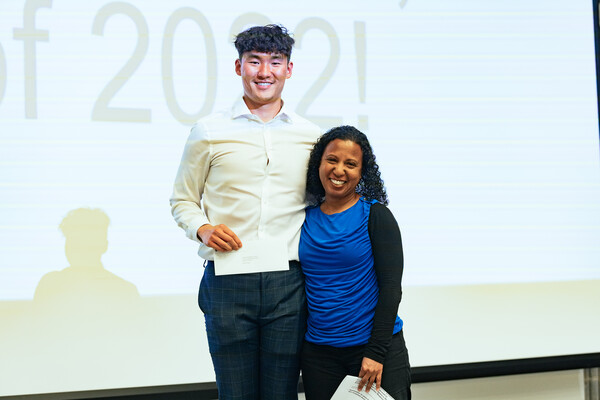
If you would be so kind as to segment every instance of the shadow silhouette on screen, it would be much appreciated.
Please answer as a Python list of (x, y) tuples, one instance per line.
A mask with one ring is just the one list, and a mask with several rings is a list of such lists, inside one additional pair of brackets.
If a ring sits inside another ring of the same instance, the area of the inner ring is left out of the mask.
[(108, 216), (100, 209), (79, 208), (69, 212), (62, 222), (59, 227), (65, 238), (65, 254), (70, 266), (58, 271), (53, 271), (44, 275), (39, 282), (34, 295), (34, 302), (37, 307), (49, 312), (83, 312), (93, 314), (110, 314), (124, 312), (123, 308), (134, 304), (140, 296), (134, 285), (104, 268), (101, 258), (108, 248), (108, 228), (110, 221)]
[[(0, 395), (27, 394), (157, 385), (165, 374), (173, 374), (169, 366), (200, 359), (206, 360), (203, 369), (189, 368), (189, 376), (182, 378), (179, 371), (165, 382), (196, 382), (203, 376), (210, 381), (214, 380), (200, 313), (197, 308), (196, 294), (156, 296), (140, 296), (136, 287), (130, 282), (109, 271), (110, 265), (103, 265), (102, 258), (110, 249), (108, 239), (109, 217), (100, 209), (79, 208), (68, 212), (59, 227), (65, 238), (65, 251), (68, 264), (64, 269), (45, 273), (37, 285), (33, 300), (5, 301), (0, 303)], [(48, 260), (48, 264), (54, 264), (54, 260)]]

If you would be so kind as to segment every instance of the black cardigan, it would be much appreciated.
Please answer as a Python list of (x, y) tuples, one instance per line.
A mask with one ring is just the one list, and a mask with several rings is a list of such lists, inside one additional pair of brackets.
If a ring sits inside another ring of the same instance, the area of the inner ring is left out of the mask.
[(379, 203), (374, 203), (371, 207), (368, 224), (368, 231), (371, 242), (375, 268), (379, 289), (379, 296), (375, 310), (373, 326), (370, 338), (365, 350), (364, 356), (380, 363), (384, 361), (393, 333), (393, 329), (402, 295), (401, 285), (403, 270), (403, 254), (400, 230), (394, 216), (387, 207)]

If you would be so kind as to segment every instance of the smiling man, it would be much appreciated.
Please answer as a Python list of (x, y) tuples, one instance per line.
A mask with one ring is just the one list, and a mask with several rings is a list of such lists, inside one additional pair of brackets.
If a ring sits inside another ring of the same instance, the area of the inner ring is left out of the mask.
[[(299, 373), (299, 353), (306, 325), (306, 306), (303, 277), (298, 260), (298, 247), (300, 231), (304, 218), (304, 197), (307, 162), (313, 144), (320, 135), (319, 128), (290, 110), (280, 97), (286, 81), (292, 76), (293, 64), (290, 60), (294, 40), (284, 27), (275, 25), (253, 27), (237, 35), (235, 43), (239, 58), (235, 60), (235, 72), (241, 77), (244, 95), (229, 109), (203, 118), (194, 125), (186, 144), (170, 201), (173, 217), (189, 238), (199, 243), (199, 255), (207, 261), (199, 292), (199, 305), (204, 313), (210, 352), (215, 370), (220, 399), (275, 399), (279, 400), (296, 399)], [(287, 261), (280, 270), (272, 271), (256, 262), (245, 271), (246, 265), (240, 265), (236, 274), (223, 274), (219, 260), (215, 263), (215, 252), (243, 251), (243, 246), (254, 242), (273, 243), (272, 251), (287, 254)]]

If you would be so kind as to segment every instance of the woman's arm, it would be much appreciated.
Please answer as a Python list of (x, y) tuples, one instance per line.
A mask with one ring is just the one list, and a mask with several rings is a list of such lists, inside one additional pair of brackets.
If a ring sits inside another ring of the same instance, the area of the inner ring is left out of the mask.
[(379, 297), (375, 310), (374, 321), (370, 339), (366, 348), (364, 356), (382, 364), (390, 343), (397, 314), (402, 295), (403, 254), (401, 236), (398, 225), (391, 211), (385, 206), (375, 202), (371, 207), (368, 229), (371, 240), (375, 268), (379, 289)]

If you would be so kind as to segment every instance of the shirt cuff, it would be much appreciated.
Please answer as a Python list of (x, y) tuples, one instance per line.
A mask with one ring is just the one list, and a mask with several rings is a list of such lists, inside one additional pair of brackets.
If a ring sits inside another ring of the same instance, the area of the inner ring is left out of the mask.
[(186, 234), (190, 239), (195, 241), (201, 244), (203, 244), (201, 240), (198, 238), (197, 233), (198, 229), (202, 226), (206, 224), (209, 224), (209, 222), (206, 218), (200, 217), (196, 217), (188, 226), (188, 230), (187, 228)]

